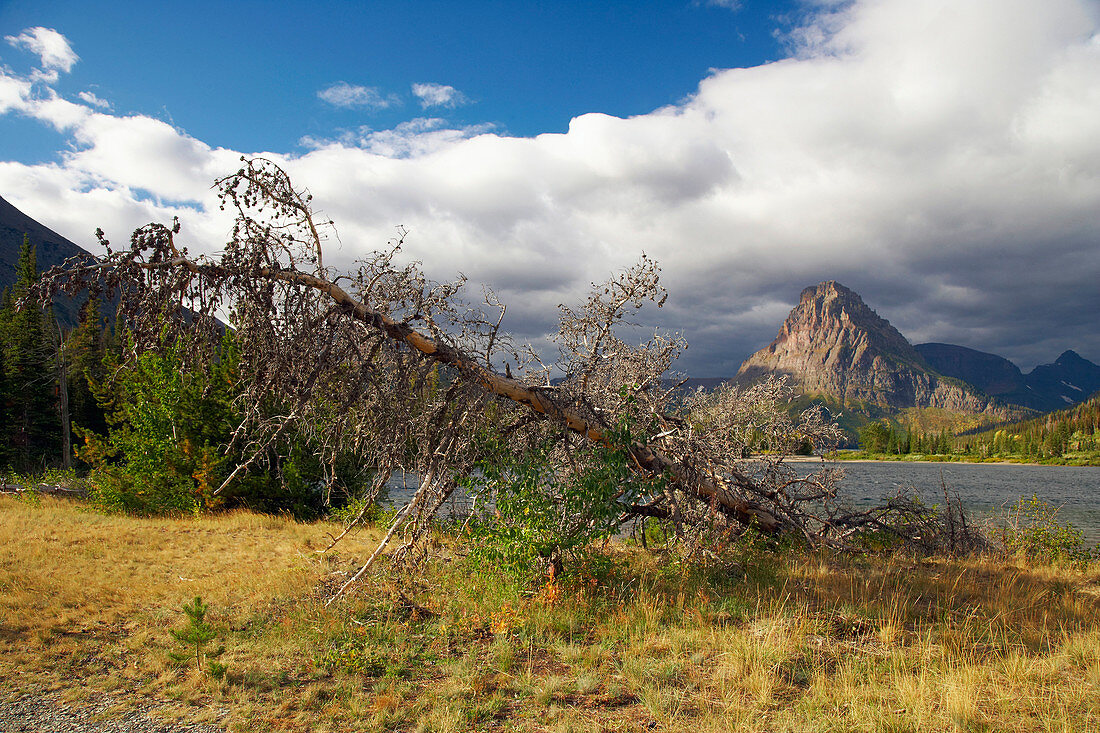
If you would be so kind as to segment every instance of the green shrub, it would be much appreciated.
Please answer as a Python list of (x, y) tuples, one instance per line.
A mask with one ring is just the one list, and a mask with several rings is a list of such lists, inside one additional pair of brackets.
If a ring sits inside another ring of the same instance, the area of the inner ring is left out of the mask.
[(385, 500), (386, 496), (384, 491), (374, 498), (360, 496), (351, 498), (342, 506), (331, 508), (328, 514), (328, 520), (338, 522), (347, 526), (358, 519), (363, 525), (378, 525), (387, 526), (395, 519), (397, 508), (384, 506), (380, 502)]
[(1075, 562), (1085, 562), (1100, 555), (1097, 547), (1090, 548), (1085, 544), (1082, 532), (1069, 523), (1060, 521), (1058, 517), (1058, 509), (1035, 496), (1019, 499), (1008, 512), (998, 533), (1002, 545), (1008, 552), (1022, 554), (1030, 558), (1047, 561), (1064, 560)]
[(184, 374), (178, 346), (161, 353), (151, 351), (141, 354), (129, 370), (120, 370), (113, 384), (100, 389), (99, 397), (113, 406), (107, 417), (110, 426), (107, 437), (84, 431), (79, 456), (92, 467), (89, 476), (92, 500), (103, 510), (143, 514), (195, 514), (214, 507), (219, 502), (213, 494), (226, 473), (224, 459), (216, 446), (226, 443), (233, 423), (231, 371), (233, 356), (228, 344), (223, 351), (225, 358), (207, 374)]
[(504, 570), (517, 579), (533, 579), (542, 575), (551, 564), (562, 570), (566, 564), (591, 556), (597, 544), (617, 533), (624, 507), (656, 492), (662, 479), (649, 478), (633, 470), (631, 457), (627, 448), (633, 440), (626, 426), (614, 433), (611, 446), (593, 446), (575, 454), (573, 463), (576, 469), (566, 475), (553, 466), (549, 445), (517, 454), (501, 443), (489, 441), (478, 471), (464, 482), (464, 488), (483, 508), (468, 525), (472, 538), (470, 559), (476, 564)]

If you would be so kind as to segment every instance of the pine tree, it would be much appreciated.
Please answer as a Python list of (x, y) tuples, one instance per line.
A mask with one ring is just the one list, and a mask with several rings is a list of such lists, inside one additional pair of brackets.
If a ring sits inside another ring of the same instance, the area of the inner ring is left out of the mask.
[(212, 650), (207, 649), (207, 644), (217, 638), (217, 631), (206, 621), (207, 605), (202, 602), (201, 597), (196, 596), (191, 604), (186, 604), (181, 608), (188, 620), (187, 626), (179, 630), (169, 630), (172, 636), (188, 648), (187, 652), (169, 652), (170, 658), (179, 663), (184, 664), (194, 659), (196, 664), (196, 668), (206, 674), (217, 677), (223, 676), (226, 670), (225, 665), (218, 663), (217, 659), (225, 650), (224, 645)]
[(57, 411), (55, 369), (52, 362), (56, 352), (51, 335), (47, 331), (49, 320), (43, 310), (32, 303), (20, 303), (38, 277), (34, 250), (25, 234), (17, 267), (17, 281), (4, 307), (4, 362), (8, 400), (8, 412), (3, 436), (10, 447), (9, 464), (19, 472), (32, 472), (56, 461), (60, 454), (60, 424)]
[[(81, 307), (78, 325), (66, 339), (65, 350), (68, 366), (69, 406), (74, 437), (79, 438), (89, 432), (101, 435), (106, 434), (107, 426), (104, 411), (97, 400), (94, 391), (103, 383), (105, 375), (106, 335), (98, 299), (92, 297)], [(79, 445), (79, 439), (74, 444)]]
[(14, 310), (10, 291), (6, 287), (0, 293), (0, 469), (10, 466), (13, 456), (12, 408), (14, 404), (14, 399), (7, 374), (7, 344), (11, 318)]

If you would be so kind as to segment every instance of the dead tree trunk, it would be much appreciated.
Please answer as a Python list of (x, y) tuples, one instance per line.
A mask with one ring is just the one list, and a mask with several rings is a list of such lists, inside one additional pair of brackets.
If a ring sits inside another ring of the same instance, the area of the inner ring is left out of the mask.
[[(354, 297), (336, 283), (319, 276), (294, 270), (261, 268), (252, 273), (257, 280), (282, 281), (311, 288), (323, 294), (346, 312), (392, 340), (403, 343), (435, 362), (452, 367), (465, 378), (489, 393), (524, 405), (536, 414), (561, 422), (571, 431), (593, 442), (610, 446), (610, 440), (605, 429), (567, 406), (560, 405), (543, 389), (527, 385), (516, 379), (497, 373), (472, 356), (446, 344), (442, 344), (404, 323), (396, 321)], [(762, 506), (737, 495), (730, 490), (726, 479), (715, 476), (699, 476), (689, 479), (680, 466), (649, 446), (635, 443), (629, 449), (639, 469), (654, 475), (669, 474), (685, 491), (718, 508), (741, 523), (767, 533), (777, 533), (783, 528), (783, 522)], [(218, 276), (217, 267), (198, 263), (186, 257), (178, 255), (164, 262), (143, 264), (146, 268), (181, 268), (201, 276)], [(752, 492), (760, 490), (749, 477), (734, 471), (728, 481)]]
[[(668, 396), (655, 397), (678, 344), (655, 340), (637, 349), (618, 340), (615, 332), (629, 310), (651, 300), (660, 305), (657, 266), (643, 256), (641, 265), (600, 287), (579, 311), (563, 310), (560, 340), (569, 389), (554, 389), (529, 373), (517, 378), (493, 368), (499, 318), (485, 319), (457, 300), (458, 285), (431, 283), (412, 265), (400, 269), (391, 262), (395, 250), (366, 258), (351, 277), (336, 277), (321, 265), (321, 238), (307, 194), (293, 189), (284, 171), (266, 161), (247, 161), (238, 173), (218, 182), (221, 198), (240, 212), (230, 240), (220, 257), (192, 257), (173, 243), (179, 228), (152, 224), (135, 231), (129, 249), (109, 252), (104, 258), (70, 263), (43, 276), (40, 296), (103, 287), (121, 292), (120, 322), (129, 323), (144, 347), (165, 338), (166, 331), (216, 343), (220, 336), (215, 316), (232, 310), (251, 367), (247, 414), (237, 433), (248, 455), (259, 456), (292, 421), (314, 431), (327, 447), (340, 441), (346, 415), (361, 404), (398, 414), (389, 425), (372, 424), (370, 410), (358, 413), (357, 450), (380, 450), (391, 467), (404, 461), (401, 449), (419, 440), (418, 472), (438, 475), (471, 467), (452, 462), (467, 449), (488, 402), (512, 405), (503, 410), (526, 414), (516, 423), (549, 421), (586, 441), (628, 451), (632, 469), (676, 487), (666, 498), (690, 497), (709, 515), (717, 513), (768, 534), (800, 527), (800, 520), (773, 475), (744, 473), (727, 437), (703, 440), (687, 420), (667, 415)], [(461, 389), (453, 395), (464, 406), (454, 407), (450, 386), (415, 423), (402, 411), (414, 406), (431, 370), (441, 366)], [(620, 436), (621, 420), (639, 418), (661, 426)], [(655, 516), (668, 509), (648, 499), (636, 512)], [(281, 400), (280, 417), (262, 416), (263, 405)], [(251, 457), (230, 474), (220, 491), (253, 461)], [(363, 445), (381, 430), (390, 443)], [(250, 436), (244, 426), (250, 420), (264, 428)], [(461, 440), (454, 439), (459, 425), (469, 433)], [(397, 373), (401, 398), (392, 398)]]

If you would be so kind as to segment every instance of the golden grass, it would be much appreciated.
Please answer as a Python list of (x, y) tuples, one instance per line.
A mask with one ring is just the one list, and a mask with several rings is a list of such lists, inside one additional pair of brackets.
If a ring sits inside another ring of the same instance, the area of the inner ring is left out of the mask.
[[(458, 559), (432, 561), (399, 588), (391, 580), (375, 579), (326, 612), (322, 602), (340, 576), (369, 554), (379, 533), (367, 529), (339, 544), (337, 556), (317, 557), (333, 527), (241, 513), (199, 519), (163, 520), (98, 515), (64, 501), (0, 498), (0, 679), (6, 689), (110, 690), (123, 699), (138, 692), (174, 701), (169, 713), (182, 719), (219, 722), (232, 730), (471, 730), (876, 731), (1100, 731), (1100, 568), (969, 560), (855, 559), (815, 556), (746, 555), (739, 570), (672, 565), (628, 548), (614, 548), (610, 570), (537, 589), (516, 588), (491, 572), (476, 573)], [(179, 647), (166, 630), (182, 626), (181, 604), (201, 594), (225, 645), (229, 673), (220, 681), (168, 662), (167, 652)]]

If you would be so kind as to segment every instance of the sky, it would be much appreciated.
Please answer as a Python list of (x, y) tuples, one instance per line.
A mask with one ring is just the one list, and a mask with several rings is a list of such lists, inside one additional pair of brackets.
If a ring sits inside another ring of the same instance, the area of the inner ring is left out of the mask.
[(1069, 349), (1100, 361), (1100, 0), (674, 0), (647, 2), (253, 2), (103, 3), (0, 0), (0, 197), (93, 252), (97, 226), (119, 243), (140, 225), (179, 216), (190, 251), (217, 253), (231, 228), (210, 184), (237, 169), (241, 156), (263, 155), (281, 164), (336, 225), (325, 264), (345, 269), (407, 227), (405, 253), (439, 281), (468, 276), (472, 301), (487, 284), (509, 305), (505, 328), (537, 345), (556, 328), (559, 303), (577, 303), (591, 285), (649, 255), (661, 263), (670, 296), (664, 308), (640, 315), (643, 324), (682, 333), (690, 345), (677, 369), (697, 377), (733, 376), (744, 357), (770, 342), (803, 288), (832, 278), (853, 289), (914, 343), (941, 341), (1001, 354), (1026, 370)]

